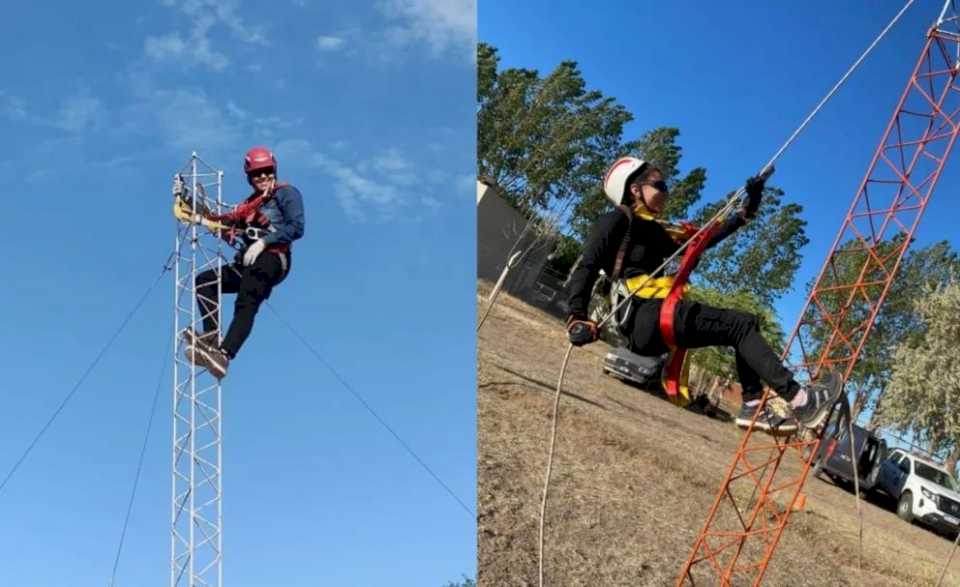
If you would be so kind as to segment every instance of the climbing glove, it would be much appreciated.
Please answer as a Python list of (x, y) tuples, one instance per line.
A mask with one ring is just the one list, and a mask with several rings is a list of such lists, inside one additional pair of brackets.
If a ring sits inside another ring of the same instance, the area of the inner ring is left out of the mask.
[(575, 346), (582, 346), (593, 342), (598, 339), (598, 335), (597, 322), (590, 320), (580, 320), (571, 315), (567, 323), (568, 340)]
[(743, 209), (744, 214), (747, 219), (751, 219), (755, 217), (760, 204), (765, 186), (765, 179), (759, 176), (755, 176), (748, 179), (745, 184), (746, 200)]
[(257, 258), (263, 251), (265, 247), (265, 243), (263, 239), (258, 239), (249, 246), (243, 254), (243, 266), (249, 266), (253, 265)]

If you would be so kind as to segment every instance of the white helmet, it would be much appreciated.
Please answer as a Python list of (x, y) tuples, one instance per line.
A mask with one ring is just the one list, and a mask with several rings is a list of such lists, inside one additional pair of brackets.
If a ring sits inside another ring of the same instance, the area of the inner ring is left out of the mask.
[(629, 156), (618, 159), (608, 170), (604, 178), (603, 187), (606, 197), (616, 205), (623, 204), (624, 195), (627, 187), (627, 182), (629, 178), (646, 166), (646, 162), (638, 158)]

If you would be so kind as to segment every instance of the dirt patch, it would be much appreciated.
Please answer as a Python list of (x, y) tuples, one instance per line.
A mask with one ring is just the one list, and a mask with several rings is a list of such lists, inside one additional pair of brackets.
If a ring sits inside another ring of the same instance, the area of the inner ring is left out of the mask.
[[(546, 583), (550, 585), (673, 585), (703, 522), (741, 437), (734, 424), (676, 408), (662, 399), (601, 374), (600, 362), (608, 347), (602, 342), (573, 351), (564, 386), (546, 527)], [(536, 585), (539, 508), (546, 462), (553, 394), (566, 343), (561, 321), (503, 293), (478, 337), (478, 584), (483, 586)], [(805, 487), (806, 507), (793, 515), (765, 576), (765, 584), (782, 586), (897, 585), (934, 585), (953, 543), (921, 527), (908, 525), (877, 503), (863, 501), (863, 570), (858, 569), (857, 513), (853, 494), (826, 482), (810, 478)], [(960, 585), (960, 557), (955, 557), (944, 585)], [(483, 310), (490, 283), (480, 283), (478, 299)]]

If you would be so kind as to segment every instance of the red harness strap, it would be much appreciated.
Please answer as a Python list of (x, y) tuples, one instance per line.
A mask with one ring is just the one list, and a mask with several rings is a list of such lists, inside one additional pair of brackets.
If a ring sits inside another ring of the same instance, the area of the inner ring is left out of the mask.
[[(662, 303), (659, 318), (659, 324), (662, 337), (672, 351), (665, 369), (664, 386), (666, 392), (673, 401), (680, 401), (681, 387), (685, 385), (684, 366), (687, 349), (677, 346), (675, 327), (676, 306), (683, 297), (685, 285), (716, 230), (715, 225), (711, 225), (693, 240), (687, 247), (682, 258), (679, 270), (674, 278), (674, 282), (669, 293)], [(695, 233), (696, 229), (691, 225), (685, 225), (689, 233)]]
[[(259, 210), (273, 195), (277, 189), (288, 186), (287, 183), (280, 182), (275, 184), (269, 193), (252, 193), (246, 200), (235, 207), (232, 211), (211, 217), (215, 220), (236, 223), (243, 223), (250, 226), (269, 227), (269, 219)], [(267, 250), (282, 253), (287, 253), (290, 245), (282, 244), (269, 245)], [(227, 231), (223, 238), (232, 245), (239, 230), (234, 228)]]

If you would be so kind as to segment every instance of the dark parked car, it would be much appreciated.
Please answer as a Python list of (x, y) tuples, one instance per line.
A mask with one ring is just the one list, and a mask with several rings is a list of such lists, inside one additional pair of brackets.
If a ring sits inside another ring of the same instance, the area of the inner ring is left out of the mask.
[[(818, 452), (816, 473), (825, 474), (838, 483), (853, 483), (854, 474), (846, 421), (840, 423), (839, 435), (831, 434), (838, 424), (833, 421), (826, 432)], [(853, 425), (854, 441), (853, 445), (859, 477), (859, 484), (862, 491), (868, 491), (876, 485), (881, 466), (887, 454), (887, 442), (861, 426)]]

